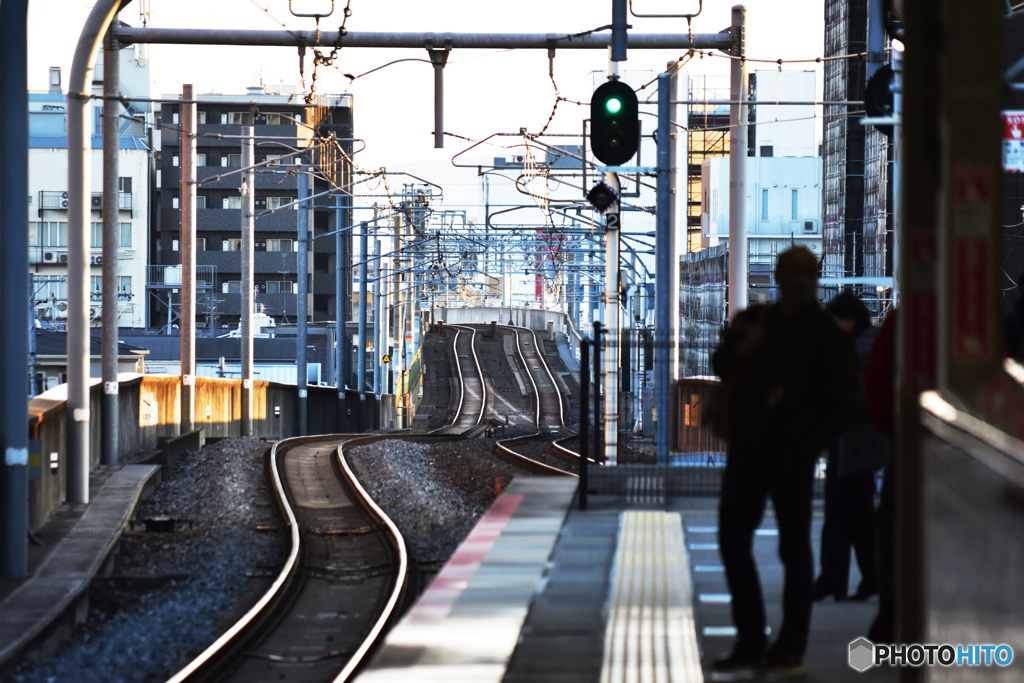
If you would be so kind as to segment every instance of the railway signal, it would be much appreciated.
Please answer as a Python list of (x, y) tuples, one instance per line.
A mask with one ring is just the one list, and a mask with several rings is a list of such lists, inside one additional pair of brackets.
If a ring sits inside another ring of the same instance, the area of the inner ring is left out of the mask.
[(593, 94), (591, 102), (591, 131), (590, 136), (591, 148), (595, 157), (605, 164), (611, 166), (622, 165), (634, 156), (640, 144), (640, 131), (637, 96), (631, 87), (619, 80), (610, 80), (598, 87)]

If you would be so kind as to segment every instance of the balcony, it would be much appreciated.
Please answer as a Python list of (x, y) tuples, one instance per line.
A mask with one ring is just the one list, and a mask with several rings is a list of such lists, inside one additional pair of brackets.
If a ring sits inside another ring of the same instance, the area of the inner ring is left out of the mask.
[[(38, 214), (41, 218), (43, 210), (67, 210), (69, 200), (67, 191), (39, 191)], [(119, 211), (133, 212), (132, 194), (128, 192), (118, 192), (118, 207)], [(103, 193), (92, 193), (90, 202), (92, 211), (101, 211)]]

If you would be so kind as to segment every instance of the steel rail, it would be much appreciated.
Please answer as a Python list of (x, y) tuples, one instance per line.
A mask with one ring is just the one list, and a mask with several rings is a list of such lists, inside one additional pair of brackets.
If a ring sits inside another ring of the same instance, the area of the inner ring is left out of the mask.
[[(510, 329), (516, 334), (516, 349), (523, 367), (530, 380), (536, 400), (535, 432), (531, 434), (500, 440), (495, 443), (495, 448), (499, 451), (519, 462), (546, 474), (553, 474), (576, 477), (578, 475), (540, 462), (515, 451), (505, 444), (512, 444), (541, 436), (541, 398), (539, 390), (522, 353), (519, 339), (519, 329), (526, 329), (533, 334), (533, 330), (516, 326), (502, 325), (497, 327)], [(538, 352), (541, 361), (552, 380), (552, 385), (557, 389), (543, 356)], [(561, 412), (562, 402), (560, 392), (558, 398)], [(536, 337), (534, 333), (534, 343), (535, 349), (539, 349), (536, 342)]]
[(383, 527), (397, 559), (396, 579), (384, 609), (369, 632), (334, 681), (338, 683), (348, 680), (373, 646), (388, 621), (394, 618), (396, 608), (407, 585), (409, 562), (405, 541), (399, 530), (363, 488), (343, 455), (343, 449), (349, 444), (359, 444), (384, 437), (367, 437), (353, 435), (335, 434), (297, 437), (276, 442), (270, 451), (268, 464), (271, 486), (287, 527), (290, 546), (288, 557), (270, 588), (243, 617), (230, 627), (205, 650), (170, 679), (168, 683), (221, 680), (234, 662), (232, 655), (251, 646), (288, 607), (303, 583), (300, 575), (303, 567), (300, 526), (288, 495), (286, 485), (280, 470), (279, 460), (288, 449), (306, 444), (339, 442), (336, 451), (340, 472), (344, 477), (339, 481), (355, 494), (354, 501)]

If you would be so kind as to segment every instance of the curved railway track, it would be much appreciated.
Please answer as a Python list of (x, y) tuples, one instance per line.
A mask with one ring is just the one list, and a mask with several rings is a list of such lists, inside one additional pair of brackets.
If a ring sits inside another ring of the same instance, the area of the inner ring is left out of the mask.
[(507, 330), (515, 336), (515, 348), (521, 370), (531, 385), (534, 406), (533, 421), (535, 431), (531, 434), (500, 440), (496, 444), (497, 449), (521, 463), (531, 463), (532, 467), (544, 473), (575, 476), (578, 469), (579, 455), (568, 449), (554, 446), (554, 440), (571, 436), (572, 432), (565, 427), (565, 402), (542, 351), (535, 332), (531, 329), (513, 326), (499, 326), (500, 329)]
[[(269, 456), (269, 476), (292, 543), (285, 565), (269, 591), (231, 628), (169, 682), (273, 680), (277, 681), (349, 681), (389, 623), (398, 614), (410, 582), (409, 559), (402, 535), (357, 481), (343, 454), (347, 448), (379, 439), (423, 439), (423, 437), (390, 435), (375, 436), (331, 435), (290, 439), (276, 443)], [(498, 441), (495, 449), (533, 472), (574, 477), (579, 455), (552, 442), (572, 435), (564, 426), (565, 404), (534, 332), (524, 327), (496, 326), (514, 337), (514, 368), (531, 388), (534, 433)], [(481, 366), (476, 344), (479, 330), (469, 326), (451, 326), (457, 329), (453, 349), (460, 391), (451, 424), (433, 432), (438, 435), (463, 435), (480, 427), (487, 416), (491, 388)]]
[(409, 563), (404, 541), (399, 531), (362, 488), (342, 455), (345, 444), (366, 439), (336, 435), (289, 439), (275, 444), (269, 458), (270, 478), (290, 535), (291, 549), (285, 565), (271, 588), (241, 620), (170, 681), (174, 683), (188, 681), (348, 681), (389, 621), (397, 614), (409, 575)]
[(460, 394), (455, 409), (453, 419), (449, 424), (431, 432), (433, 434), (463, 435), (480, 426), (487, 412), (487, 390), (476, 349), (477, 330), (470, 327), (453, 325), (448, 327), (456, 330), (452, 347)]

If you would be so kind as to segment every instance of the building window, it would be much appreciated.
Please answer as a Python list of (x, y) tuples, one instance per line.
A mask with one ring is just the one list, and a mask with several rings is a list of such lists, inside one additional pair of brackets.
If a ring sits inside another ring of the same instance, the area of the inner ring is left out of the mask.
[(197, 193), (195, 200), (195, 209), (207, 209), (207, 199), (205, 195), (198, 195)]
[(97, 249), (102, 247), (102, 222), (91, 222), (90, 239), (90, 248)]
[(773, 157), (773, 145), (761, 145), (760, 148), (760, 157)]
[(123, 222), (119, 224), (119, 248), (132, 248), (132, 224), (127, 222)]
[(240, 251), (241, 247), (241, 239), (237, 238), (227, 239), (223, 240), (223, 244), (222, 251)]
[(132, 276), (119, 276), (118, 281), (118, 288), (119, 298), (130, 299), (133, 294), (132, 280)]
[(266, 244), (267, 244), (266, 250), (269, 252), (288, 252), (293, 250), (293, 240), (289, 239), (268, 239)]
[(206, 251), (206, 238), (196, 238), (196, 251)]
[(101, 276), (92, 275), (90, 278), (90, 300), (94, 301), (98, 301), (102, 299), (102, 280)]
[(288, 123), (287, 119), (284, 118), (282, 114), (276, 113), (269, 113), (265, 115), (266, 125), (280, 125)]
[(289, 293), (293, 293), (293, 283), (288, 281), (268, 281), (264, 284), (267, 294)]
[(791, 220), (797, 220), (799, 215), (798, 189), (793, 189), (791, 192)]
[(50, 300), (67, 301), (67, 286), (66, 277), (62, 276), (52, 276), (43, 278), (37, 276), (33, 281), (33, 287), (35, 299), (37, 303), (42, 303)]
[(196, 166), (198, 167), (207, 165), (207, 155), (204, 153), (197, 153), (195, 157), (196, 159)]
[(222, 165), (229, 167), (241, 167), (241, 154), (229, 154), (222, 157)]
[(223, 209), (242, 209), (242, 197), (239, 195), (235, 195), (223, 198)]
[[(273, 210), (278, 209), (287, 204), (294, 202), (295, 198), (276, 196), (278, 197), (266, 197), (266, 205), (268, 210)], [(287, 207), (293, 209), (297, 208), (297, 204), (296, 206)]]
[(761, 221), (768, 221), (768, 195), (769, 191), (766, 189), (762, 189), (761, 196)]
[(253, 125), (253, 117), (251, 112), (237, 112), (229, 112), (225, 114), (226, 118), (226, 123), (232, 125)]
[(241, 280), (230, 280), (224, 282), (222, 286), (222, 293), (229, 294), (233, 293), (237, 294), (241, 293)]
[(67, 223), (54, 221), (30, 222), (30, 246), (55, 247), (67, 247)]

